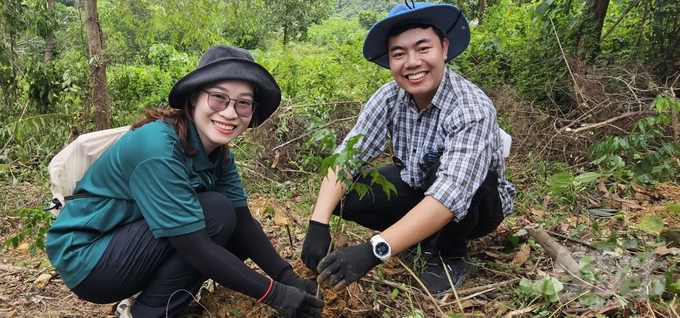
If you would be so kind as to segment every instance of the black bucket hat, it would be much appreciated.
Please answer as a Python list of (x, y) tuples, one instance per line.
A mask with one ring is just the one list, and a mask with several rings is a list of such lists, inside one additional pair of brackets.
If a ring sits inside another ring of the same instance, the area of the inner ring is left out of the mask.
[(257, 123), (250, 121), (249, 128), (255, 127), (262, 123), (274, 113), (281, 101), (281, 89), (271, 74), (262, 66), (256, 63), (248, 51), (235, 47), (218, 45), (210, 48), (200, 58), (197, 68), (177, 81), (170, 91), (168, 98), (169, 105), (173, 108), (182, 109), (189, 93), (207, 84), (227, 80), (243, 80), (252, 83), (256, 88), (254, 98), (258, 105), (255, 109)]
[(374, 24), (369, 31), (366, 37), (363, 48), (363, 55), (367, 60), (389, 69), (389, 61), (387, 49), (387, 41), (390, 30), (396, 26), (413, 23), (420, 23), (433, 26), (441, 31), (441, 32), (449, 41), (448, 53), (445, 62), (448, 62), (463, 52), (468, 47), (470, 40), (470, 32), (468, 22), (460, 9), (455, 6), (448, 4), (431, 4), (423, 2), (412, 2), (409, 4), (401, 4), (394, 7), (388, 14), (388, 16)]

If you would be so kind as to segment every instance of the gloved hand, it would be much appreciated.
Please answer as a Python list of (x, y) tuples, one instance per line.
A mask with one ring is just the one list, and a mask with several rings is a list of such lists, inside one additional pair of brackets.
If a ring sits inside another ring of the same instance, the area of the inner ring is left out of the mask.
[(323, 295), (319, 289), (318, 291), (318, 284), (314, 281), (300, 278), (293, 270), (292, 267), (286, 267), (278, 276), (276, 280), (281, 283), (286, 285), (296, 287), (301, 290), (322, 300), (323, 300)]
[(322, 311), (324, 305), (323, 301), (295, 287), (282, 284), (274, 281), (271, 288), (262, 301), (264, 303), (274, 308), (282, 318), (316, 318), (321, 317)]
[(318, 265), (318, 271), (321, 273), (316, 280), (321, 284), (327, 280), (332, 287), (333, 285), (333, 290), (338, 291), (362, 277), (371, 269), (382, 262), (374, 255), (372, 245), (369, 241), (363, 244), (347, 247), (333, 252), (324, 258)]
[(308, 268), (316, 273), (319, 262), (326, 256), (329, 251), (329, 247), (331, 243), (331, 238), (328, 224), (320, 223), (316, 221), (310, 220), (307, 235), (304, 242), (301, 257), (304, 263)]

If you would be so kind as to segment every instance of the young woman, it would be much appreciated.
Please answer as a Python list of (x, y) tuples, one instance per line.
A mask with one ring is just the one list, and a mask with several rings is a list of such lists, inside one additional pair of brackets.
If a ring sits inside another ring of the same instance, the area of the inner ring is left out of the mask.
[[(126, 299), (118, 306), (117, 317), (177, 317), (208, 277), (224, 286), (252, 297), (274, 308), (284, 317), (320, 317), (324, 301), (315, 297), (317, 284), (296, 276), (289, 263), (280, 257), (248, 209), (245, 192), (231, 152), (226, 145), (250, 127), (256, 127), (273, 113), (280, 103), (280, 88), (269, 72), (254, 61), (246, 50), (216, 45), (203, 54), (196, 69), (179, 80), (169, 94), (170, 109), (153, 109), (90, 167), (74, 191), (75, 198), (67, 203), (47, 234), (47, 255), (67, 286), (80, 298), (97, 303), (109, 303)], [(252, 259), (269, 277), (259, 274), (243, 263), (246, 258)]]

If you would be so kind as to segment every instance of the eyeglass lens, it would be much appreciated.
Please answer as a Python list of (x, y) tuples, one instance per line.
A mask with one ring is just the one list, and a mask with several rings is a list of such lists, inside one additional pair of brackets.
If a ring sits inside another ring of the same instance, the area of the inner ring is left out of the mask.
[[(221, 93), (214, 92), (210, 92), (206, 91), (208, 95), (208, 104), (210, 107), (212, 109), (219, 112), (225, 110), (228, 106), (232, 99), (228, 95)], [(245, 99), (238, 99), (234, 101), (234, 105), (235, 111), (237, 115), (243, 117), (247, 117), (251, 116), (257, 103), (251, 100)]]

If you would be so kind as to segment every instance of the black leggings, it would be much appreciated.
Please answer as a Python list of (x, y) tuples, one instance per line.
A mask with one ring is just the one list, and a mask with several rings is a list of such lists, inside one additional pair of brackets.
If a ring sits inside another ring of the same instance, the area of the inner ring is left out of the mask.
[[(165, 317), (167, 307), (168, 317), (177, 317), (192, 299), (188, 292), (178, 291), (183, 289), (195, 295), (206, 278), (186, 262), (176, 251), (166, 238), (155, 238), (144, 219), (118, 227), (103, 256), (85, 280), (73, 289), (74, 293), (82, 299), (96, 303), (109, 303), (121, 300), (143, 290), (132, 309), (133, 317)], [(229, 244), (236, 222), (236, 214), (230, 200), (225, 196), (216, 192), (207, 192), (197, 194), (205, 217), (206, 230), (213, 241), (219, 245), (225, 247), (242, 260), (246, 258), (244, 252), (235, 244)], [(167, 297), (177, 291), (170, 300)]]
[[(341, 215), (339, 204), (333, 213), (344, 219), (352, 221), (371, 229), (382, 231), (398, 221), (424, 198), (424, 191), (412, 188), (401, 180), (400, 174), (401, 168), (394, 165), (377, 168), (377, 171), (396, 187), (397, 193), (391, 193), (389, 199), (379, 184), (371, 184), (371, 177), (369, 173), (365, 178), (359, 175), (355, 181), (365, 184), (373, 190), (360, 199), (356, 191), (348, 192)], [(466, 251), (467, 240), (481, 237), (494, 231), (503, 220), (502, 206), (497, 188), (498, 173), (490, 171), (484, 181), (473, 197), (467, 214), (460, 222), (451, 221), (431, 238), (435, 237), (433, 253), (438, 253), (445, 257), (465, 255)], [(430, 186), (434, 180), (425, 183)]]

